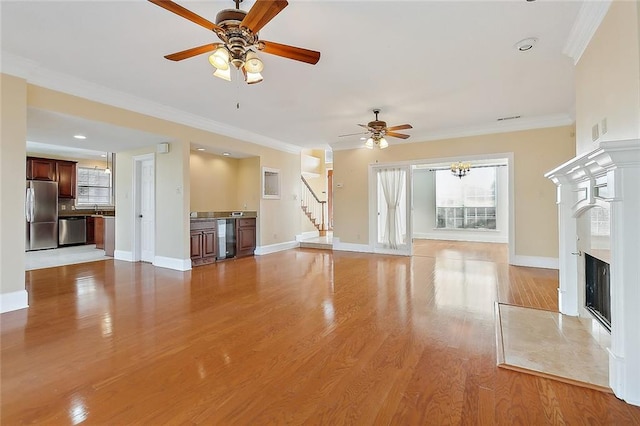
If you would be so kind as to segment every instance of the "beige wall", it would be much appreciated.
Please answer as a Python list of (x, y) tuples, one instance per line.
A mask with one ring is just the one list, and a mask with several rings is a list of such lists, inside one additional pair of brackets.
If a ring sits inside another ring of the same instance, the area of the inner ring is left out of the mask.
[(236, 205), (238, 209), (253, 211), (258, 211), (260, 207), (260, 187), (261, 183), (260, 176), (260, 157), (251, 157), (238, 160), (237, 183), (236, 187), (237, 193)]
[[(640, 138), (640, 6), (637, 1), (615, 0), (611, 5), (608, 12), (576, 66), (576, 132), (577, 154), (582, 154), (596, 149), (600, 141), (607, 141)], [(608, 132), (592, 143), (592, 125), (602, 122), (606, 117)]]
[(265, 152), (261, 157), (261, 166), (280, 170), (281, 178), (281, 199), (261, 199), (259, 212), (261, 229), (259, 230), (258, 245), (270, 245), (284, 242), (295, 241), (295, 236), (301, 232), (300, 201), (300, 179), (301, 171), (299, 154), (291, 154), (274, 151), (269, 153)]
[(26, 92), (27, 88), (25, 80), (1, 74), (0, 79), (0, 94), (1, 98), (0, 109), (1, 120), (0, 143), (0, 292), (3, 295), (25, 291), (25, 226), (24, 209), (26, 158), (25, 144), (26, 140)]
[[(449, 158), (465, 160), (465, 156), (513, 152), (514, 159), (512, 169), (514, 176), (514, 201), (515, 255), (557, 258), (558, 250), (557, 213), (555, 201), (555, 186), (542, 175), (548, 171), (575, 156), (575, 142), (571, 126), (469, 137), (409, 144), (392, 145), (386, 150), (354, 149), (334, 152), (334, 236), (339, 238), (342, 243), (369, 244), (368, 198), (368, 164)], [(336, 188), (336, 183), (343, 183), (343, 188)]]
[(203, 212), (208, 211), (215, 211), (238, 210), (242, 208), (238, 203), (238, 184), (239, 160), (197, 151), (190, 151), (190, 185), (191, 191), (190, 210)]

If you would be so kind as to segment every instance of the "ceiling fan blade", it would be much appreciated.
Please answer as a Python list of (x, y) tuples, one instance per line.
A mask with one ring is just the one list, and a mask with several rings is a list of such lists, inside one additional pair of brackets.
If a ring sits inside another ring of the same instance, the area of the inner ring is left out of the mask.
[(340, 135), (337, 137), (345, 137), (359, 135), (367, 134), (370, 132), (359, 132), (358, 133), (354, 133), (348, 134)]
[(402, 134), (394, 132), (391, 132), (387, 131), (385, 136), (389, 136), (397, 138), (406, 139), (410, 137), (410, 135)]
[(178, 61), (182, 60), (208, 52), (215, 50), (222, 43), (212, 43), (193, 48), (178, 52), (165, 56), (166, 59), (174, 61)]
[(315, 65), (320, 60), (320, 52), (310, 50), (302, 48), (266, 41), (259, 41), (264, 45), (263, 52), (286, 58), (303, 62)]
[(176, 14), (193, 22), (203, 27), (212, 31), (216, 29), (222, 29), (219, 26), (179, 5), (169, 0), (148, 0), (148, 1)]
[(285, 0), (257, 0), (256, 2), (248, 12), (244, 18), (240, 25), (251, 30), (252, 32), (256, 33), (285, 8), (289, 3)]
[(373, 131), (373, 129), (372, 129), (366, 125), (360, 124), (357, 125), (361, 127), (362, 127), (368, 130)]
[(412, 129), (412, 126), (409, 124), (405, 124), (401, 125), (398, 125), (390, 127), (387, 128), (387, 131), (403, 130), (408, 129)]

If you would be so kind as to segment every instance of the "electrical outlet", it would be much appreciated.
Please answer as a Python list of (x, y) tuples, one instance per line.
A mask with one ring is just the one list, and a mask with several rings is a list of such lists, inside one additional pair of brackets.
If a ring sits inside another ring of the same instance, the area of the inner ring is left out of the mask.
[(592, 128), (592, 141), (596, 141), (599, 137), (599, 125), (596, 123)]
[(601, 124), (601, 131), (602, 135), (606, 134), (608, 130), (607, 127), (607, 119), (606, 117), (602, 119)]

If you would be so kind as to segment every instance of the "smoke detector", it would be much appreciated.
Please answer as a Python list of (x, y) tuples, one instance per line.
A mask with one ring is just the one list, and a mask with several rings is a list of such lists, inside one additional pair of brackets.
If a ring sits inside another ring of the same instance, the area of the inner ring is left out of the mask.
[(514, 46), (517, 50), (521, 52), (525, 52), (531, 50), (535, 46), (538, 41), (538, 39), (533, 37), (531, 38), (527, 38), (520, 41), (515, 44)]

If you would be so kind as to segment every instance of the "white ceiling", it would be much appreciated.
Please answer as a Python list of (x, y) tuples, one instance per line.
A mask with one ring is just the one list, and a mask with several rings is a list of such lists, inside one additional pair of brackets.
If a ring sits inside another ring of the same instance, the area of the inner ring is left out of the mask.
[[(293, 1), (260, 32), (261, 39), (317, 50), (323, 53), (318, 64), (314, 66), (261, 53), (265, 66), (263, 83), (250, 86), (214, 78), (206, 54), (176, 63), (163, 59), (164, 55), (218, 40), (214, 33), (146, 1), (1, 1), (2, 71), (23, 76), (31, 82), (193, 125), (254, 142), (288, 148), (354, 147), (362, 144), (358, 137), (337, 138), (342, 134), (359, 132), (358, 124), (373, 120), (372, 108), (382, 108), (380, 118), (390, 125), (412, 123), (408, 141), (388, 139), (393, 144), (438, 138), (571, 123), (574, 106), (573, 61), (562, 53), (583, 1), (550, 0), (460, 1)], [(42, 127), (40, 118), (51, 121), (53, 114), (29, 111), (29, 140), (62, 144), (60, 129)], [(218, 1), (177, 1), (181, 5), (213, 21), (218, 10), (233, 7), (232, 0)], [(155, 143), (163, 137), (134, 132), (106, 144)], [(531, 36), (540, 40), (533, 50), (523, 53), (513, 47), (516, 42)], [(517, 120), (497, 122), (498, 117), (521, 115)], [(117, 151), (99, 143), (94, 149)], [(255, 2), (245, 0), (240, 7), (247, 9)], [(79, 119), (77, 124), (92, 125)]]

